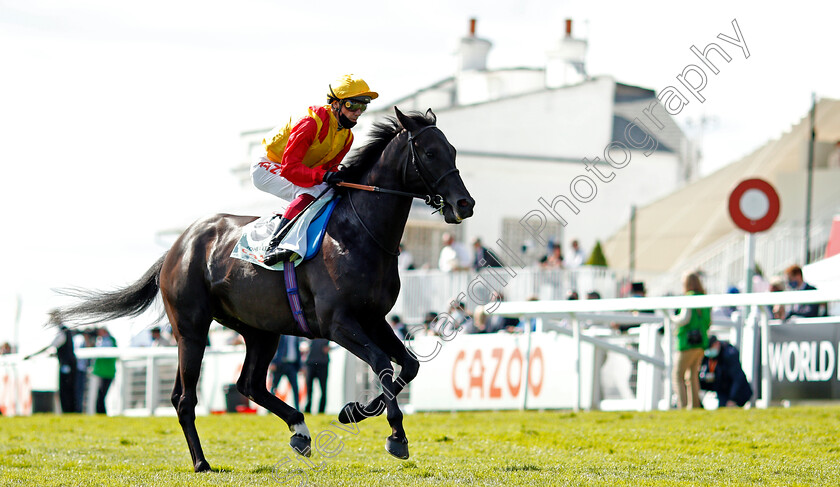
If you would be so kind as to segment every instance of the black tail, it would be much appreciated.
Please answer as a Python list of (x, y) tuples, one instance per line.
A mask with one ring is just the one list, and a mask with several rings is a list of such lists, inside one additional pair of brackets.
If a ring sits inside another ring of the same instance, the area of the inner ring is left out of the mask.
[(158, 294), (160, 273), (166, 254), (164, 254), (138, 281), (122, 289), (106, 292), (77, 289), (57, 290), (62, 294), (79, 299), (80, 303), (57, 308), (51, 311), (51, 324), (59, 323), (81, 325), (101, 323), (119, 318), (135, 317), (140, 315), (151, 306)]

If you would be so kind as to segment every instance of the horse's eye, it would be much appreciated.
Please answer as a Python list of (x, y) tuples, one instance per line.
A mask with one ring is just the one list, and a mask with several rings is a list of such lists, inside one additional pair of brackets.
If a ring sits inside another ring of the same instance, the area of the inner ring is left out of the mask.
[(426, 151), (425, 153), (426, 157), (430, 159), (434, 158), (435, 154), (433, 151)]

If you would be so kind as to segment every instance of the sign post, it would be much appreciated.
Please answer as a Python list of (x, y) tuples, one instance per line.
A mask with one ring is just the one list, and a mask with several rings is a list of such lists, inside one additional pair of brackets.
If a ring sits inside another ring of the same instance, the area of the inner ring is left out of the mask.
[(766, 231), (774, 224), (780, 214), (780, 202), (779, 197), (772, 185), (761, 179), (754, 178), (745, 180), (738, 184), (729, 196), (729, 213), (735, 225), (747, 232), (745, 247), (745, 261), (746, 273), (745, 292), (752, 292), (752, 276), (755, 266), (755, 243), (754, 239), (755, 233)]
[[(770, 183), (758, 178), (741, 181), (731, 193), (729, 199), (729, 214), (735, 225), (746, 231), (744, 260), (745, 264), (745, 293), (752, 293), (753, 274), (755, 267), (755, 234), (770, 229), (780, 214), (780, 202), (778, 194)], [(762, 348), (766, 348), (766, 343), (762, 344), (760, 340), (761, 335), (756, 328), (756, 324), (758, 317), (758, 309), (753, 307), (748, 314), (750, 318), (747, 325), (751, 328), (753, 365), (751, 379), (754, 393), (750, 403), (754, 408), (760, 383)]]

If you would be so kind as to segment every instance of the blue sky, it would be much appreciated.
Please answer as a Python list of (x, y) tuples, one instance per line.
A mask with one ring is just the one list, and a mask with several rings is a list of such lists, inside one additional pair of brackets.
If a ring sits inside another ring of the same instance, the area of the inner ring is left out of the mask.
[[(739, 158), (790, 127), (808, 110), (812, 90), (820, 96), (840, 98), (840, 69), (836, 60), (838, 7), (827, 2), (803, 1), (777, 8), (766, 2), (704, 2), (702, 6), (661, 1), (615, 2), (553, 1), (357, 1), (353, 2), (217, 1), (145, 1), (126, 11), (125, 4), (100, 0), (1, 0), (0, 9), (0, 159), (4, 172), (0, 189), (6, 221), (2, 251), (9, 261), (0, 290), (0, 342), (10, 339), (17, 295), (23, 298), (22, 339), (37, 341), (45, 309), (57, 302), (50, 288), (76, 285), (109, 289), (134, 280), (166, 249), (154, 239), (156, 231), (181, 225), (205, 214), (231, 210), (258, 191), (240, 187), (229, 169), (245, 161), (238, 137), (241, 131), (274, 125), (300, 107), (321, 102), (326, 83), (345, 71), (363, 75), (386, 103), (453, 73), (457, 40), (466, 33), (470, 16), (478, 18), (478, 35), (493, 42), (488, 67), (538, 66), (563, 33), (563, 19), (574, 18), (576, 35), (589, 39), (588, 70), (592, 75), (610, 74), (621, 82), (662, 90), (689, 64), (698, 63), (688, 48), (719, 42), (733, 58), (708, 80), (705, 103), (691, 102), (678, 119), (685, 125), (704, 116), (712, 120), (703, 137), (707, 171)], [(715, 37), (720, 33), (733, 36), (731, 21), (737, 19), (750, 52), (750, 58)]]

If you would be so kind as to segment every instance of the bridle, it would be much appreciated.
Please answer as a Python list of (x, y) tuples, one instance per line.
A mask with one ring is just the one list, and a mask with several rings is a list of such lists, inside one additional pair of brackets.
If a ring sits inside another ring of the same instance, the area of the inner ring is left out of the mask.
[[(420, 199), (435, 210), (432, 214), (443, 211), (445, 201), (442, 195), (437, 193), (438, 186), (444, 178), (452, 174), (459, 174), (459, 170), (454, 167), (445, 172), (434, 181), (431, 184), (421, 168), (427, 171), (416, 151), (413, 142), (419, 134), (430, 128), (436, 128), (436, 125), (428, 125), (420, 128), (413, 133), (409, 130), (403, 129), (408, 135), (409, 161), (416, 172), (427, 191), (426, 195), (370, 186), (357, 185), (350, 183), (341, 183), (340, 186), (350, 189), (359, 189)], [(395, 251), (389, 250), (377, 239), (366, 225), (358, 213), (352, 199), (352, 193), (348, 193), (348, 197), (352, 210), (366, 232), (381, 249), (390, 255), (399, 256), (399, 250)], [(407, 173), (409, 164), (405, 163), (403, 167), (401, 180), (404, 187), (407, 183)]]
[[(413, 143), (417, 136), (426, 130), (432, 128), (436, 128), (436, 125), (429, 125), (419, 129), (413, 133), (407, 129), (408, 137), (408, 145), (410, 153), (410, 162), (427, 191), (425, 198), (423, 198), (427, 204), (436, 210), (435, 212), (441, 212), (444, 204), (444, 198), (437, 192), (438, 186), (443, 179), (452, 174), (459, 174), (458, 168), (454, 167), (440, 175), (434, 182), (430, 183), (420, 168), (426, 169), (418, 161), (422, 161), (419, 157)], [(406, 186), (408, 164), (404, 164), (402, 174), (402, 184)]]

